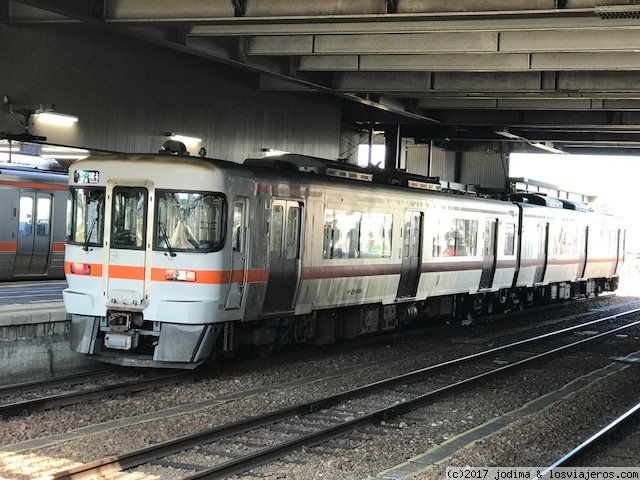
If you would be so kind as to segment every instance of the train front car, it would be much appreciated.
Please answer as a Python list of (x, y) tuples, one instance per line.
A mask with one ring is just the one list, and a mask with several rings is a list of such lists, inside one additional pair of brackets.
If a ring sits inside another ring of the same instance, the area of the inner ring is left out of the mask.
[(99, 360), (120, 365), (192, 369), (207, 359), (213, 351), (220, 329), (217, 316), (225, 301), (231, 257), (224, 252), (229, 207), (227, 201), (228, 182), (237, 185), (242, 183), (242, 174), (229, 176), (230, 167), (221, 162), (185, 157), (153, 155), (149, 156), (117, 156), (80, 160), (72, 165), (69, 172), (70, 193), (65, 264), (68, 286), (63, 295), (66, 310), (71, 316), (71, 347), (78, 352), (93, 355)]

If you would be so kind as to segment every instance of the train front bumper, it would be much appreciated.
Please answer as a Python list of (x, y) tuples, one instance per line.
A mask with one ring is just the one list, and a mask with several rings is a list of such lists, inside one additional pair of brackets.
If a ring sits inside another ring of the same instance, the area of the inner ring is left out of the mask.
[(104, 317), (100, 317), (71, 314), (70, 346), (74, 351), (95, 356), (97, 360), (125, 366), (153, 367), (158, 368), (181, 368), (192, 369), (196, 367), (210, 356), (221, 328), (213, 324), (199, 325), (191, 325), (161, 322), (159, 334), (151, 338), (154, 344), (153, 355), (136, 353), (136, 346), (144, 341), (145, 331), (121, 330), (114, 331), (104, 327)]

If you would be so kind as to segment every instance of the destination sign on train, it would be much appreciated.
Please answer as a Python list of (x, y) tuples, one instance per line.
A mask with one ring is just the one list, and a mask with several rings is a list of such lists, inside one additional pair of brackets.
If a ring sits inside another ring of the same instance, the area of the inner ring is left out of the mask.
[(99, 184), (99, 171), (93, 170), (76, 170), (74, 173), (74, 182), (82, 184)]

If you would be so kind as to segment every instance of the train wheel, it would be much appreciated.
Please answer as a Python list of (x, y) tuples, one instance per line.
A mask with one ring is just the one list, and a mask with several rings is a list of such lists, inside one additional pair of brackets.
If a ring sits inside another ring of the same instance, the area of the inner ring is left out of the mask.
[(465, 317), (461, 321), (461, 325), (464, 326), (469, 326), (473, 324), (474, 320), (474, 316), (473, 312), (468, 312)]
[(274, 349), (274, 344), (268, 344), (264, 345), (252, 345), (251, 350), (253, 356), (258, 359), (265, 359), (270, 356)]
[(220, 366), (223, 361), (224, 356), (220, 355), (217, 355), (213, 354), (213, 355), (208, 358), (208, 359), (204, 361), (204, 364), (205, 368), (210, 369), (214, 369)]

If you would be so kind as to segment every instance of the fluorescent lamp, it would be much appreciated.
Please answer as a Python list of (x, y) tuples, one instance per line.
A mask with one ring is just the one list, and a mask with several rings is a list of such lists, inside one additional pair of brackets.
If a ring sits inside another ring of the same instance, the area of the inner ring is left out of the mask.
[(0, 140), (0, 152), (20, 152), (22, 149), (22, 144), (17, 142), (12, 142)]
[(541, 149), (547, 151), (551, 153), (560, 154), (567, 154), (569, 153), (555, 148), (551, 145), (541, 142), (529, 142), (529, 144), (533, 147)]
[(192, 137), (176, 134), (174, 134), (169, 137), (173, 140), (179, 141), (188, 144), (200, 143), (203, 140), (200, 138)]
[(69, 126), (79, 121), (77, 116), (58, 113), (56, 112), (45, 111), (37, 114), (37, 119), (43, 121), (60, 125)]
[(533, 141), (526, 138), (509, 132), (505, 130), (503, 131), (495, 131), (494, 133), (505, 137), (513, 140), (520, 141), (526, 143), (535, 148), (538, 148), (547, 151), (551, 153), (560, 154), (568, 154), (568, 153), (559, 149), (554, 148), (553, 144), (548, 144), (543, 142)]
[(264, 148), (262, 149), (263, 155), (263, 157), (276, 156), (281, 155), (288, 154), (291, 152), (268, 148)]
[(86, 158), (89, 154), (89, 150), (70, 147), (66, 147), (43, 145), (40, 150), (40, 155), (45, 158), (71, 160)]

